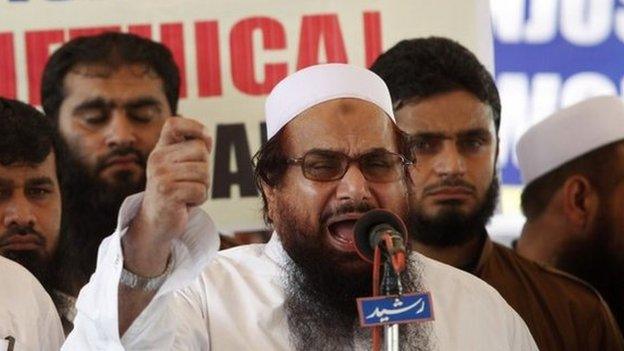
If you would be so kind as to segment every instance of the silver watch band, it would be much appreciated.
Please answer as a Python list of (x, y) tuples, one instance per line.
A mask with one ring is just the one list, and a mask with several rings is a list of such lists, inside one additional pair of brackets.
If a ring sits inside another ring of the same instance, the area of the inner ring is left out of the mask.
[(158, 290), (167, 278), (171, 272), (173, 267), (173, 260), (171, 255), (167, 261), (167, 265), (165, 271), (161, 275), (153, 277), (146, 277), (140, 276), (124, 268), (123, 266), (120, 278), (120, 283), (128, 287), (135, 289), (140, 289), (147, 292)]

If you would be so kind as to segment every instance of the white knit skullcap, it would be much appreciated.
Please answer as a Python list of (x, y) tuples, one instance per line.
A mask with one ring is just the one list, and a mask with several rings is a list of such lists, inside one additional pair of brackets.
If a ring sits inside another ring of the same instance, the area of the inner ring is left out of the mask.
[(394, 121), (391, 99), (388, 88), (381, 78), (371, 71), (361, 67), (345, 64), (320, 64), (303, 69), (285, 78), (275, 86), (266, 101), (265, 110), (267, 133), (267, 139), (270, 139), (290, 121), (309, 108), (324, 102), (339, 98), (355, 98), (370, 102), (378, 106)]
[(602, 96), (591, 98), (556, 112), (528, 129), (520, 138), (516, 146), (516, 151), (524, 182), (527, 184), (566, 163), (602, 146), (624, 139), (624, 103), (619, 97), (611, 96)]

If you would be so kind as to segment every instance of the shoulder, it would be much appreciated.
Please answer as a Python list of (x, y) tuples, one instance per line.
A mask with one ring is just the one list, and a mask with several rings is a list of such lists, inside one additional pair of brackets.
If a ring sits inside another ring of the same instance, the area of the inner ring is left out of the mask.
[(241, 245), (223, 250), (219, 251), (215, 259), (216, 262), (229, 262), (233, 263), (236, 262), (243, 261), (251, 257), (254, 258), (259, 258), (263, 255), (266, 244), (248, 244), (246, 245)]
[(276, 263), (269, 259), (265, 253), (266, 244), (251, 244), (247, 245), (243, 245), (219, 251), (214, 259), (207, 268), (207, 274), (217, 274), (226, 273), (236, 275), (249, 275), (260, 276), (275, 273)]
[(502, 299), (496, 290), (482, 280), (469, 273), (446, 264), (432, 259), (416, 252), (415, 257), (421, 263), (423, 268), (424, 278), (427, 283), (435, 286), (440, 285), (461, 289), (460, 291), (478, 292), (492, 297), (497, 300)]
[[(470, 337), (486, 343), (495, 341), (509, 345), (509, 349), (518, 349), (516, 345), (523, 345), (524, 349), (536, 349), (530, 333), (525, 323), (495, 289), (482, 280), (468, 273), (446, 264), (428, 258), (421, 254), (414, 253), (416, 264), (420, 264), (425, 289), (430, 292), (433, 300), (435, 318), (442, 323), (451, 325), (445, 328), (438, 327), (438, 334), (445, 335), (447, 329), (469, 331)], [(493, 335), (497, 336), (491, 340)]]
[(0, 294), (0, 304), (2, 304), (2, 308), (20, 308), (16, 305), (27, 305), (31, 308), (38, 308), (40, 312), (46, 311), (54, 309), (52, 300), (38, 280), (25, 268), (18, 264), (12, 261), (0, 256), (0, 281), (2, 281), (2, 288)]
[(40, 294), (40, 293), (45, 294), (45, 291), (41, 285), (37, 280), (27, 269), (15, 262), (0, 256), (0, 276), (3, 283), (3, 290), (11, 290), (13, 293), (24, 292)]
[(217, 310), (225, 313), (228, 308), (234, 309), (242, 302), (261, 305), (265, 308), (279, 306), (283, 301), (283, 281), (282, 268), (265, 253), (266, 244), (251, 244), (220, 251), (207, 267), (201, 276), (199, 284), (193, 287), (195, 293), (203, 294), (207, 297), (202, 303), (212, 306), (213, 316), (218, 315)]
[[(3, 286), (0, 290), (0, 329), (14, 335), (16, 339), (29, 337), (28, 345), (43, 345), (44, 341), (50, 345), (60, 345), (63, 338), (63, 333), (58, 315), (51, 299), (39, 282), (29, 271), (20, 265), (3, 257), (0, 257), (0, 280)], [(36, 326), (36, 331), (33, 331), (33, 326)]]
[(519, 274), (524, 274), (526, 279), (534, 281), (536, 286), (540, 286), (540, 289), (554, 290), (560, 292), (559, 298), (569, 298), (573, 304), (586, 305), (591, 303), (600, 305), (604, 304), (600, 295), (594, 288), (585, 282), (571, 275), (548, 266), (525, 258), (521, 256), (514, 251), (494, 242), (494, 253), (502, 260), (508, 261), (509, 265), (513, 265), (515, 271)]
[(425, 286), (442, 305), (456, 305), (459, 303), (465, 304), (461, 310), (465, 312), (470, 309), (486, 311), (492, 316), (513, 315), (516, 313), (503, 298), (498, 291), (484, 281), (469, 273), (451, 266), (429, 258), (421, 254), (415, 254), (416, 262), (420, 262), (422, 269), (422, 275)]

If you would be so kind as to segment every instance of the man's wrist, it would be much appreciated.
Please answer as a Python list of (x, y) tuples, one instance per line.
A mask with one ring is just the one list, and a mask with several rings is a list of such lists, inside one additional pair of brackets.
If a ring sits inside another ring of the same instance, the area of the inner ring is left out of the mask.
[(120, 283), (124, 285), (133, 289), (140, 289), (144, 291), (149, 292), (155, 291), (159, 289), (170, 274), (173, 269), (173, 260), (171, 255), (167, 262), (165, 270), (160, 275), (152, 277), (147, 277), (136, 274), (128, 269), (124, 266), (120, 277)]
[(145, 224), (140, 214), (131, 222), (126, 234), (121, 238), (121, 246), (124, 258), (124, 267), (137, 275), (145, 277), (153, 277), (161, 275), (166, 269), (168, 260), (170, 259), (172, 242), (160, 243), (156, 242), (153, 235), (145, 235), (153, 233)]

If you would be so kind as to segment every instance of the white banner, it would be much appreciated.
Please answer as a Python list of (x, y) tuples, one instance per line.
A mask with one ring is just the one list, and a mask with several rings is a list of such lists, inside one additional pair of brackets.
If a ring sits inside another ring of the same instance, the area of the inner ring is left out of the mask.
[(160, 0), (55, 0), (5, 1), (0, 2), (0, 95), (17, 98), (35, 105), (39, 104), (40, 76), (46, 60), (54, 49), (73, 37), (108, 30), (137, 33), (163, 43), (172, 50), (183, 75), (180, 114), (200, 120), (213, 131), (215, 142), (213, 156), (213, 186), (210, 199), (204, 207), (215, 220), (219, 229), (224, 232), (264, 228), (260, 213), (261, 207), (252, 177), (251, 158), (262, 143), (263, 106), (266, 95), (279, 80), (298, 69), (320, 62), (346, 62), (363, 66), (371, 64), (378, 54), (402, 39), (434, 35), (454, 38), (475, 52), (489, 67), (493, 67), (491, 35), (488, 0), (375, 0), (224, 0), (216, 1), (186, 0), (182, 1)]

